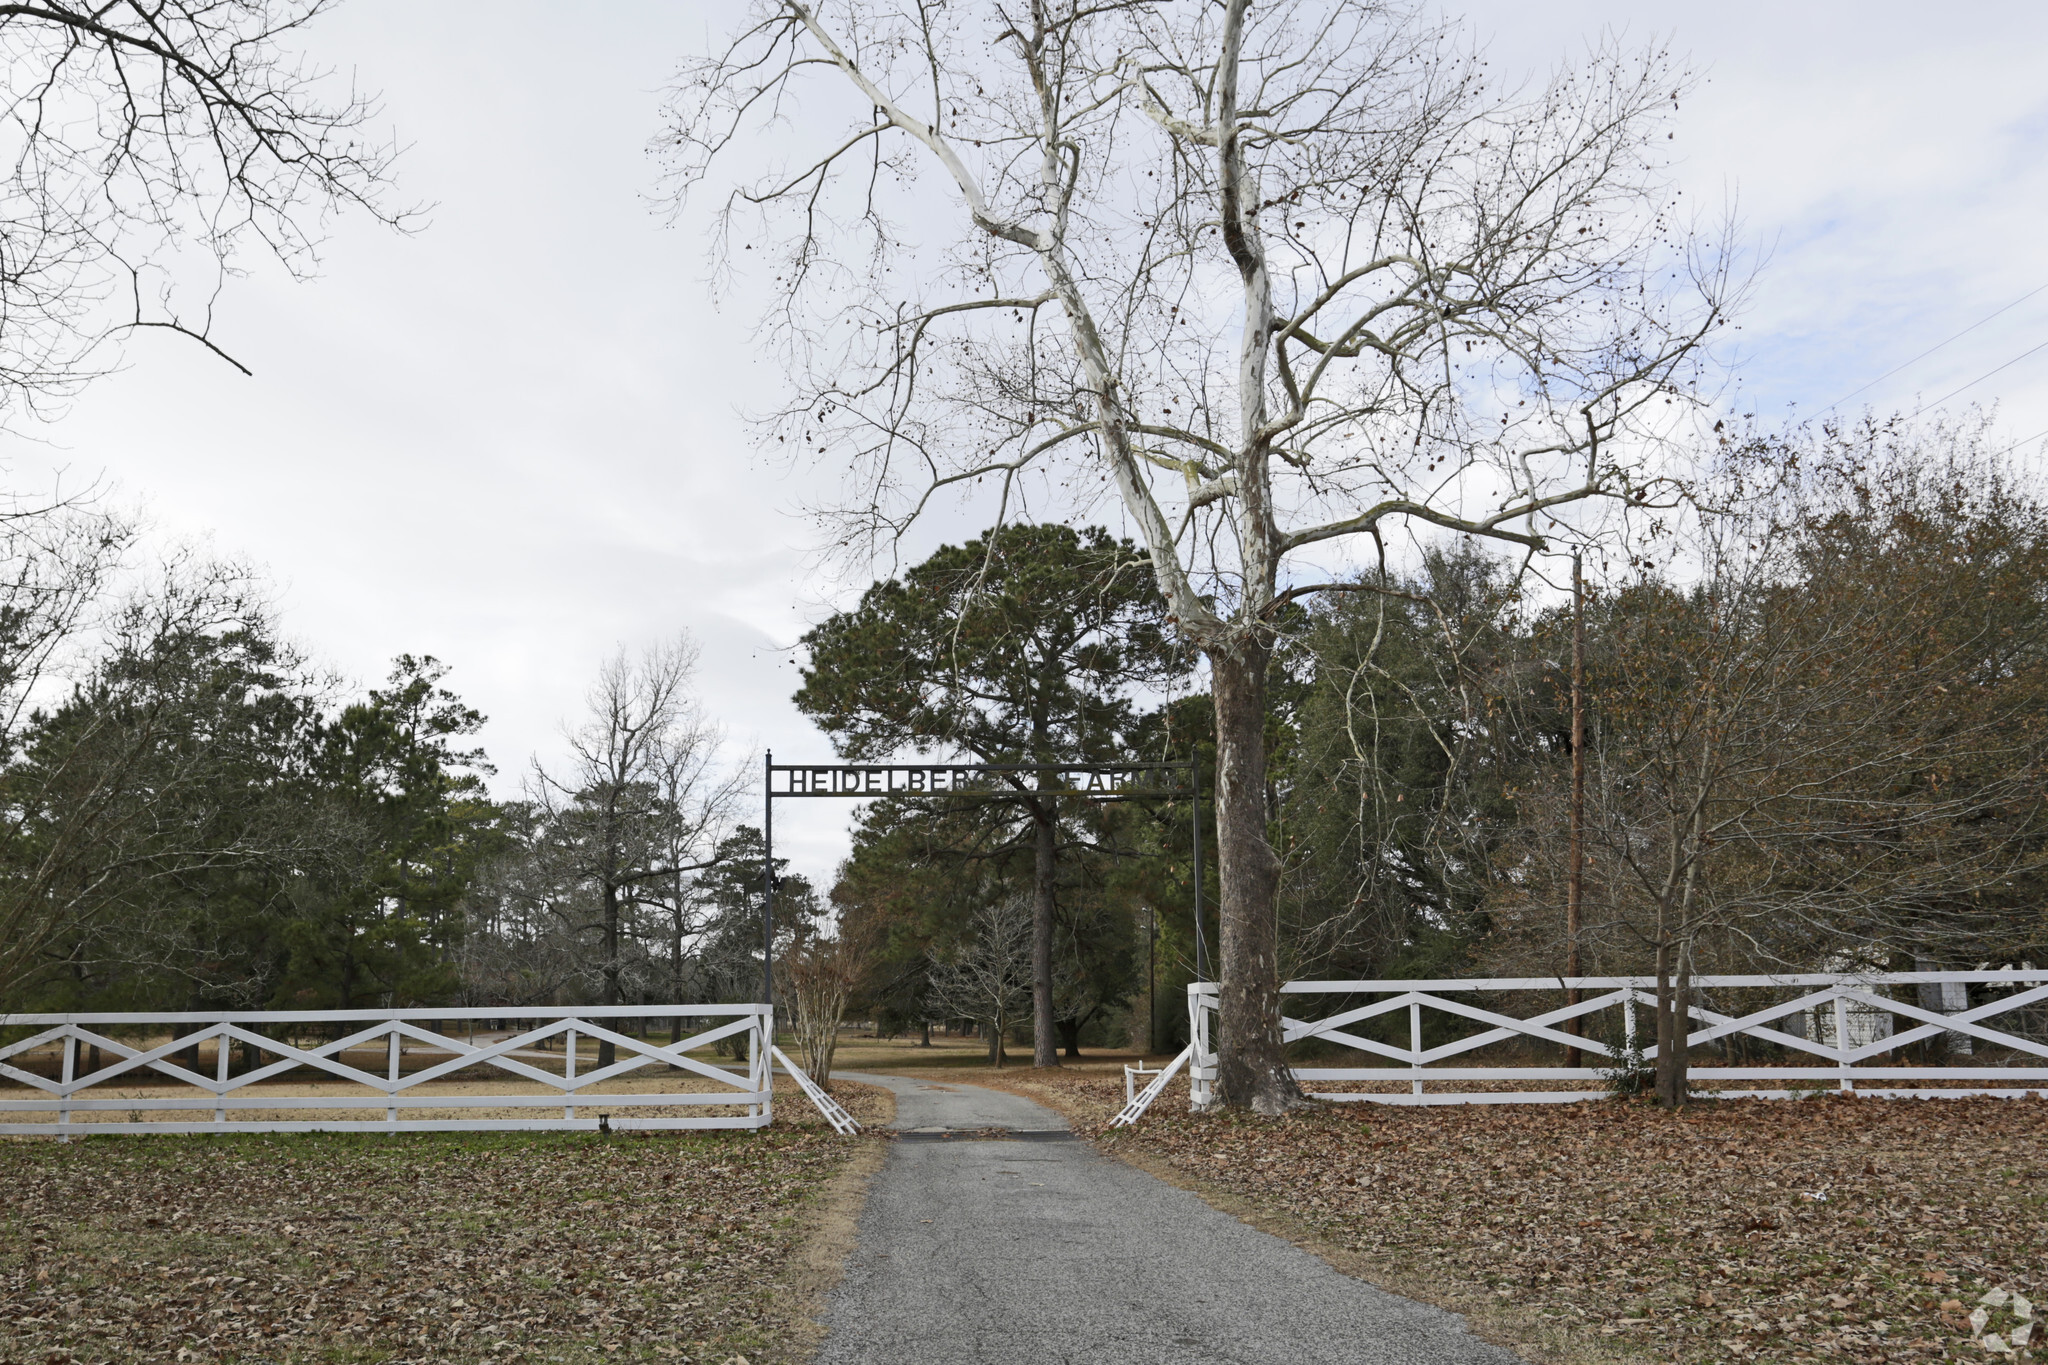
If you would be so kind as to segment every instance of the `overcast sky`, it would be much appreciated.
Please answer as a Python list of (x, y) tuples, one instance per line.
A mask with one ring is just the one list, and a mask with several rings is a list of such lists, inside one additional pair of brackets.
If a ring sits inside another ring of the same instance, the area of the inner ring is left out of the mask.
[[(786, 760), (829, 757), (829, 746), (791, 707), (794, 638), (854, 585), (819, 580), (786, 475), (751, 463), (741, 410), (774, 398), (776, 374), (751, 357), (743, 320), (708, 308), (701, 241), (648, 211), (655, 170), (643, 151), (673, 62), (724, 29), (738, 3), (541, 4), (354, 0), (308, 33), (310, 48), (378, 90), (405, 142), (404, 192), (437, 207), (413, 238), (340, 221), (318, 280), (301, 286), (262, 272), (234, 283), (216, 315), (219, 338), (256, 373), (247, 379), (186, 342), (148, 337), (49, 429), (0, 437), (17, 486), (103, 476), (167, 537), (202, 537), (272, 575), (287, 632), (348, 677), (371, 684), (398, 652), (431, 653), (454, 665), (449, 683), (492, 718), (485, 739), (511, 791), (530, 754), (550, 756), (603, 655), (687, 629), (703, 644), (702, 694), (738, 751), (771, 746)], [(1769, 262), (1743, 323), (1743, 406), (1769, 415), (1821, 409), (1904, 364), (1851, 403), (1911, 411), (2048, 343), (2048, 289), (1909, 366), (1916, 356), (2048, 282), (2048, 5), (1491, 0), (1463, 7), (1501, 71), (1541, 71), (1578, 55), (1606, 28), (1666, 41), (1705, 77), (1678, 124), (1683, 188), (1709, 207), (1732, 197)], [(1968, 388), (1951, 402), (1995, 402), (2011, 439), (2048, 432), (2048, 348)], [(846, 810), (818, 801), (778, 809), (780, 843), (804, 872), (825, 877), (843, 851)]]

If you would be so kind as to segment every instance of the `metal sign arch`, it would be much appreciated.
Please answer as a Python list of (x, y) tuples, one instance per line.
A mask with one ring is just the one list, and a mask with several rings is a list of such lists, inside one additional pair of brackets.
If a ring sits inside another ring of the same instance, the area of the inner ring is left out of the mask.
[[(1015, 764), (976, 763), (878, 764), (869, 763), (777, 764), (771, 749), (764, 758), (764, 940), (763, 1005), (774, 1005), (772, 976), (775, 890), (773, 812), (777, 799), (928, 797), (935, 795), (992, 801), (1017, 801), (1048, 796), (1077, 798), (1099, 802), (1146, 801), (1189, 801), (1191, 808), (1193, 903), (1198, 979), (1209, 978), (1203, 906), (1203, 865), (1201, 830), (1201, 777), (1198, 760), (1159, 762)], [(1054, 774), (1068, 780), (1064, 786), (1023, 786), (1024, 776)], [(1155, 781), (1170, 774), (1185, 774), (1185, 785), (1159, 787)], [(777, 774), (782, 775), (782, 790), (777, 790)]]

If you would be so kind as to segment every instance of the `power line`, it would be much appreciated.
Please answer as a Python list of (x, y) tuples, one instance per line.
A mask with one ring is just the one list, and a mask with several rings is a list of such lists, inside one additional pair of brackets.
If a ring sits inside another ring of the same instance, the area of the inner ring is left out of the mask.
[(2048, 341), (2044, 341), (1990, 371), (1962, 385), (1930, 403), (1923, 404), (1916, 411), (1914, 415), (1940, 405), (2019, 362), (2043, 350), (2048, 348)]
[(2048, 289), (2048, 284), (2039, 286), (1925, 351), (1870, 381), (1820, 411), (1831, 411), (1878, 384), (1915, 364), (1988, 323), (1997, 317)]
[(2020, 440), (2016, 441), (1996, 452), (1991, 458), (1996, 458), (2024, 446), (2048, 436), (2048, 428)]

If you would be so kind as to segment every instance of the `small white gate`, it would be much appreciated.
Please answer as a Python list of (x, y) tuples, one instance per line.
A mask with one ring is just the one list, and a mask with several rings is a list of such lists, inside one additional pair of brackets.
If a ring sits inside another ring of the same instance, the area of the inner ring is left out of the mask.
[[(1746, 1065), (1696, 1061), (1688, 1067), (1691, 1092), (1721, 1097), (1784, 1098), (1826, 1088), (1888, 1097), (2048, 1094), (2048, 1043), (1987, 1022), (2035, 1008), (2048, 998), (2048, 969), (1987, 971), (1702, 976), (1693, 979), (1696, 990), (1687, 1047), (1698, 1048), (1738, 1035), (1769, 1042), (1813, 1063)], [(1388, 1104), (1541, 1103), (1600, 1098), (1638, 1034), (1638, 1010), (1655, 1011), (1655, 979), (1648, 977), (1303, 981), (1282, 986), (1285, 1040), (1319, 1039), (1390, 1061), (1398, 1066), (1299, 1066), (1293, 1072), (1306, 1090), (1323, 1100)], [(1219, 987), (1212, 982), (1189, 986), (1192, 1094), (1197, 1105), (1208, 1102), (1217, 1072), (1211, 1037)], [(1518, 1037), (1581, 1051), (1592, 1065), (1457, 1065), (1459, 1058)], [(1478, 1006), (1468, 997), (1501, 994), (1563, 1000), (1567, 989), (1578, 989), (1582, 998), (1521, 1018)], [(1951, 1059), (1963, 1053), (1952, 1040), (1967, 1038), (1974, 1046), (1968, 1065), (1907, 1063), (1900, 1049), (1945, 1034)], [(1424, 1010), (1457, 1016), (1482, 1026), (1462, 1038), (1425, 1048)], [(1351, 1032), (1351, 1025), (1406, 1013), (1408, 1047)], [(1739, 1016), (1709, 1008), (1715, 995), (1762, 991), (1778, 998)], [(1319, 1019), (1295, 1018), (1319, 998), (1379, 996)], [(1961, 1006), (1974, 985), (1985, 1002), (1950, 1012), (1925, 1007), (1931, 996)], [(1394, 1082), (1399, 1088), (1318, 1090), (1315, 1083)], [(1572, 1019), (1586, 1020), (1585, 1038), (1563, 1030)], [(1652, 1039), (1635, 1055), (1653, 1063), (1658, 1052)], [(1821, 1028), (1794, 1024), (1818, 1016)]]
[[(564, 1008), (148, 1014), (28, 1014), (0, 1016), (0, 1027), (36, 1030), (1, 1051), (0, 1134), (261, 1132), (660, 1129), (752, 1129), (771, 1122), (772, 1009), (760, 1004)], [(639, 1019), (666, 1032), (677, 1018), (691, 1020), (689, 1035), (673, 1043), (643, 1039), (621, 1029)], [(743, 1042), (745, 1065), (724, 1066), (688, 1054), (732, 1037)], [(606, 1042), (614, 1048), (614, 1061), (598, 1068), (589, 1056), (591, 1045)], [(234, 1070), (237, 1049), (258, 1064)], [(84, 1069), (94, 1047), (102, 1061), (97, 1070)]]

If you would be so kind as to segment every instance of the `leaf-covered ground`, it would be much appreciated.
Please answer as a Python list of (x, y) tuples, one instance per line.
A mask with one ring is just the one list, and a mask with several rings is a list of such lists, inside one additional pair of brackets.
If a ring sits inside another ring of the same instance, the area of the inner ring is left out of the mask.
[[(1551, 1358), (1719, 1362), (1995, 1360), (2021, 1322), (2006, 1301), (1969, 1320), (1988, 1291), (2048, 1300), (2048, 1101), (1889, 1101), (1838, 1098), (1701, 1104), (1679, 1118), (1636, 1103), (1410, 1108), (1333, 1104), (1281, 1120), (1191, 1115), (1178, 1084), (1135, 1129), (1106, 1133), (1101, 1125), (1122, 1101), (1121, 1075), (1071, 1071), (1051, 1077), (1013, 1070), (973, 1077), (1057, 1104), (1106, 1146), (1222, 1200), (1311, 1235), (1368, 1278), (1464, 1312), (1495, 1333)], [(2047, 1360), (2038, 1313), (2023, 1359)]]
[[(717, 1361), (779, 1355), (807, 1306), (784, 1289), (814, 1195), (873, 1139), (836, 1138), (794, 1094), (778, 1090), (777, 1124), (767, 1131), (648, 1136), (564, 1134), (307, 1135), (0, 1140), (0, 1363), (14, 1365), (203, 1361), (394, 1365), (462, 1362)], [(833, 1088), (864, 1123), (887, 1118), (887, 1093), (841, 1083)]]

